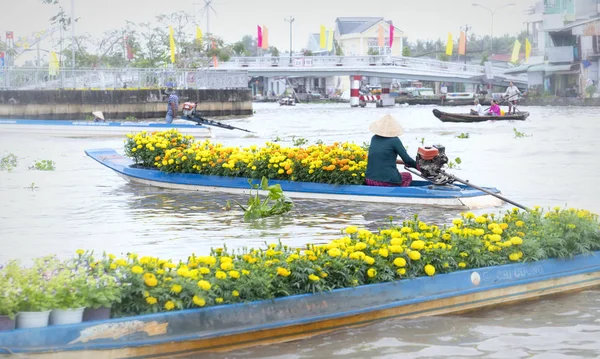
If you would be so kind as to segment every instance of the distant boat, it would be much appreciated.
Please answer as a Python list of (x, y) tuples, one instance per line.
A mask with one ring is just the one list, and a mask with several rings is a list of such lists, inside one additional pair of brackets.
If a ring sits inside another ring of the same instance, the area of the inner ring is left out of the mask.
[(122, 122), (86, 121), (40, 120), (13, 119), (0, 119), (0, 134), (27, 134), (44, 135), (58, 137), (120, 137), (132, 132), (148, 131), (149, 132), (176, 129), (186, 135), (192, 135), (199, 138), (209, 138), (214, 137), (210, 128), (206, 126), (195, 124), (194, 122), (182, 120), (176, 120), (171, 124), (147, 122), (138, 122), (126, 121)]
[(296, 104), (294, 99), (290, 97), (284, 97), (279, 100), (279, 105), (282, 106), (295, 106), (295, 104)]
[(434, 109), (433, 112), (434, 116), (441, 120), (443, 122), (456, 122), (460, 123), (479, 122), (483, 122), (492, 120), (497, 121), (525, 120), (529, 116), (529, 112), (521, 112), (514, 114), (507, 114), (503, 116), (494, 116), (488, 115), (484, 116), (480, 116), (477, 114), (472, 112), (468, 114), (462, 113), (450, 113), (439, 111), (438, 109)]

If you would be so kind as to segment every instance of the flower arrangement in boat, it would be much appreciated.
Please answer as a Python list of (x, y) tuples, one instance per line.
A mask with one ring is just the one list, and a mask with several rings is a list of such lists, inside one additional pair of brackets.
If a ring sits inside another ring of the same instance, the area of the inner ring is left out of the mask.
[[(476, 215), (469, 212), (452, 221), (452, 225), (440, 226), (423, 222), (416, 216), (399, 224), (392, 223), (376, 232), (350, 225), (343, 232), (343, 237), (324, 244), (309, 244), (304, 248), (291, 248), (281, 243), (271, 244), (263, 248), (249, 248), (233, 251), (222, 248), (213, 249), (210, 254), (202, 256), (191, 255), (184, 261), (174, 261), (129, 253), (124, 259), (104, 253), (101, 258), (94, 258), (92, 253), (79, 251), (75, 263), (89, 265), (89, 273), (104, 273), (123, 285), (119, 289), (120, 300), (112, 303), (114, 315), (123, 316), (229, 304), (385, 282), (435, 275), (468, 269), (552, 258), (563, 258), (600, 250), (600, 230), (597, 216), (584, 210), (554, 208), (546, 213), (537, 206), (532, 212), (525, 212), (514, 209), (505, 213)], [(0, 279), (13, 274), (18, 281), (21, 275), (13, 266), (7, 271), (7, 266), (0, 271)], [(43, 280), (45, 273), (33, 270), (28, 275), (38, 274), (30, 281), (38, 283)], [(90, 292), (95, 290), (93, 282), (89, 282)], [(48, 298), (50, 305), (54, 305), (53, 298)], [(21, 296), (16, 300), (23, 301)]]
[(148, 133), (144, 131), (128, 135), (125, 141), (125, 154), (133, 159), (139, 165), (146, 167), (153, 167), (166, 172), (194, 173), (210, 175), (271, 179), (338, 184), (363, 184), (367, 161), (367, 151), (360, 146), (352, 143), (340, 143), (336, 142), (331, 145), (317, 144), (306, 147), (283, 147), (279, 144), (267, 142), (264, 147), (251, 146), (243, 148), (233, 147), (225, 147), (207, 140), (195, 143), (193, 136), (184, 136), (176, 130), (169, 131)]

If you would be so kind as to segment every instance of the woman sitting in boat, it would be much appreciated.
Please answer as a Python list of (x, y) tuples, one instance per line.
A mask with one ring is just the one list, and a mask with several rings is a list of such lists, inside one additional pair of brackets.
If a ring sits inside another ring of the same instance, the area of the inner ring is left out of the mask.
[(495, 100), (491, 100), (491, 106), (489, 110), (488, 114), (494, 116), (501, 116), (501, 111), (499, 106)]
[(474, 104), (476, 107), (474, 111), (477, 115), (481, 116), (485, 116), (486, 114), (483, 108), (478, 99), (475, 99), (474, 102)]
[[(370, 143), (366, 173), (365, 174), (366, 184), (370, 186), (397, 186), (406, 187), (410, 185), (412, 181), (411, 173), (405, 172), (400, 173), (397, 168), (397, 164), (402, 164), (416, 168), (416, 163), (414, 159), (410, 157), (398, 136), (402, 135), (404, 131), (401, 125), (390, 115), (386, 115), (370, 125), (369, 130), (375, 134), (372, 138)], [(396, 158), (400, 156), (401, 160)]]

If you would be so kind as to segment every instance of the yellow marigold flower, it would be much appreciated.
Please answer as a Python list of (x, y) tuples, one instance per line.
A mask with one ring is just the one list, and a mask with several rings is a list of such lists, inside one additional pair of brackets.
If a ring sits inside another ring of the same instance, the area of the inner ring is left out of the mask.
[(501, 229), (504, 230), (508, 228), (508, 224), (506, 223), (501, 223), (500, 226)]
[(483, 216), (477, 216), (479, 217), (475, 218), (475, 222), (479, 224), (482, 224), (487, 222), (487, 218)]
[(320, 278), (318, 276), (314, 274), (310, 274), (308, 277), (308, 278), (310, 281), (314, 281), (315, 282), (320, 281)]
[(86, 252), (82, 249), (77, 249), (76, 252), (76, 254), (81, 255), (82, 255)]
[(199, 288), (205, 291), (209, 291), (210, 290), (212, 286), (211, 286), (210, 282), (209, 282), (205, 280), (199, 280), (197, 284)]
[(201, 307), (203, 307), (206, 303), (205, 299), (202, 298), (195, 295), (193, 298), (193, 303), (198, 306)]
[(509, 255), (509, 259), (512, 261), (518, 261), (519, 259), (519, 254), (515, 252), (514, 252)]
[(337, 248), (333, 248), (328, 250), (328, 255), (332, 257), (337, 257), (341, 255), (341, 251)]
[(463, 225), (463, 223), (464, 223), (462, 219), (454, 219), (452, 222), (454, 225), (458, 227)]
[(324, 272), (320, 272), (319, 275), (321, 278), (326, 278), (328, 275), (328, 273)]
[(377, 272), (375, 268), (369, 268), (367, 272), (368, 277), (372, 278), (376, 276), (377, 274)]
[(228, 273), (231, 278), (238, 279), (240, 277), (240, 273), (238, 271), (232, 270), (233, 271), (229, 271)]
[(237, 290), (233, 290), (231, 294), (233, 295), (231, 296), (238, 297), (239, 297), (240, 294), (239, 293)]
[(422, 250), (425, 246), (425, 242), (421, 240), (416, 240), (411, 243), (411, 249), (418, 250)]
[(520, 245), (524, 242), (523, 241), (520, 237), (515, 236), (510, 239), (510, 242), (514, 245)]
[(429, 276), (433, 276), (435, 273), (435, 267), (429, 264), (427, 264), (424, 268), (425, 273)]
[(278, 267), (277, 270), (277, 275), (285, 277), (289, 276), (292, 273), (287, 269), (282, 267)]
[(217, 271), (215, 275), (216, 278), (219, 279), (225, 279), (227, 278), (227, 274), (225, 272), (221, 271)]
[(497, 235), (501, 235), (503, 232), (503, 230), (499, 227), (497, 227), (493, 229), (492, 232)]
[(391, 239), (390, 242), (391, 245), (401, 245), (403, 243), (403, 239), (398, 237), (395, 237)]
[(400, 257), (399, 257), (395, 259), (394, 258), (393, 264), (397, 267), (405, 267), (406, 265), (406, 260), (404, 258)]
[(402, 253), (404, 252), (404, 248), (402, 246), (398, 245), (392, 245), (388, 247), (388, 250), (392, 253)]
[(412, 228), (408, 227), (402, 227), (401, 232), (402, 233), (411, 233), (413, 232)]
[(182, 291), (182, 286), (178, 284), (173, 284), (171, 288), (171, 292), (178, 294)]
[(223, 262), (222, 264), (221, 262), (220, 268), (225, 271), (231, 270), (233, 267), (233, 266), (232, 262)]
[(114, 263), (111, 263), (109, 267), (111, 270), (115, 270), (117, 267), (118, 266)]
[(451, 239), (451, 235), (449, 233), (445, 233), (442, 235), (442, 239), (445, 240), (449, 240)]
[(408, 255), (410, 259), (415, 261), (420, 260), (421, 256), (420, 252), (415, 250), (414, 251), (410, 251), (410, 253), (408, 253)]
[(164, 308), (168, 311), (169, 311), (175, 308), (175, 303), (171, 301), (167, 301), (164, 306)]
[(518, 227), (522, 227), (526, 224), (524, 222), (519, 220), (520, 221), (518, 221), (514, 224)]
[(197, 270), (199, 270), (200, 274), (205, 275), (210, 273), (210, 269), (206, 267), (201, 267)]
[(221, 297), (217, 297), (216, 299), (215, 297), (215, 301), (218, 305), (219, 304), (223, 303), (224, 299)]
[(242, 269), (242, 275), (249, 275), (250, 273), (250, 271), (244, 269), (243, 271)]
[(458, 265), (460, 268), (464, 268), (466, 267), (466, 263), (462, 262), (459, 262)]
[(131, 268), (131, 271), (136, 274), (142, 274), (144, 271), (145, 270), (141, 267), (136, 265)]
[(468, 253), (464, 252), (462, 252), (458, 254), (462, 257), (468, 257)]
[(396, 271), (397, 273), (397, 274), (401, 276), (406, 274), (406, 269), (404, 268), (400, 268)]
[(389, 253), (387, 249), (385, 248), (381, 248), (378, 253), (381, 257), (386, 258), (388, 257)]
[(155, 297), (149, 296), (145, 299), (147, 303), (147, 304), (152, 305), (156, 304), (157, 303), (157, 299)]
[(362, 242), (358, 242), (355, 246), (355, 249), (359, 251), (361, 251), (365, 249), (366, 249), (367, 246), (366, 243)]
[(149, 276), (144, 279), (145, 284), (150, 287), (154, 287), (159, 283), (154, 275), (151, 276)]
[(365, 258), (363, 259), (365, 263), (369, 264), (367, 265), (372, 265), (375, 261), (375, 259), (369, 256), (365, 256)]

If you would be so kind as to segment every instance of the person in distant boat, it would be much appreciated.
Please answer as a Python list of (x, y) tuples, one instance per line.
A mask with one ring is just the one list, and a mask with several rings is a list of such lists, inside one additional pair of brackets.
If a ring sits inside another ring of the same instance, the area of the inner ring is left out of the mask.
[(509, 86), (506, 91), (503, 97), (507, 100), (509, 105), (509, 109), (508, 113), (510, 114), (512, 110), (513, 115), (516, 111), (516, 108), (519, 97), (521, 94), (520, 90), (514, 85), (512, 81), (509, 81)]
[(494, 116), (501, 116), (501, 113), (500, 108), (496, 101), (495, 100), (491, 100), (491, 106), (489, 110), (488, 114)]
[(480, 104), (478, 99), (475, 99), (474, 102), (475, 107), (475, 112), (480, 116), (485, 116), (486, 114), (484, 110), (483, 109), (482, 105)]
[[(404, 131), (401, 125), (390, 115), (387, 115), (369, 125), (369, 129), (374, 135), (371, 140), (368, 155), (367, 170), (366, 168), (365, 179), (366, 185), (373, 186), (385, 186), (389, 187), (396, 186), (406, 187), (410, 185), (412, 181), (411, 173), (405, 172), (400, 173), (397, 168), (397, 164), (403, 164), (410, 167), (417, 168), (416, 161), (410, 157), (398, 136), (402, 135)], [(397, 159), (399, 155), (401, 159)]]
[(105, 120), (102, 112), (100, 111), (94, 111), (96, 112), (92, 112), (92, 114), (94, 117), (94, 122), (105, 122)]
[(164, 93), (169, 95), (167, 106), (167, 111), (165, 119), (166, 124), (170, 124), (173, 122), (173, 118), (177, 116), (179, 104), (179, 98), (176, 93), (174, 89), (169, 87)]

